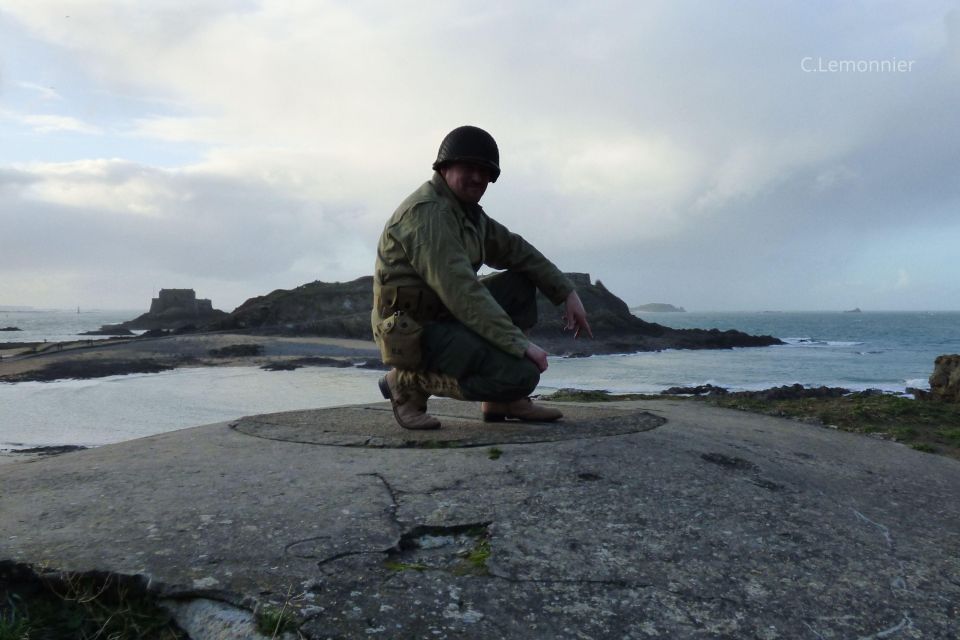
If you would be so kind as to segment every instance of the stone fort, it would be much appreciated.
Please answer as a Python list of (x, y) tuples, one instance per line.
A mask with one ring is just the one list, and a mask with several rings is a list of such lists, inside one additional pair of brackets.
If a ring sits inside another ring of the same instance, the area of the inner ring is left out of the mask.
[(213, 312), (211, 299), (197, 299), (194, 289), (161, 289), (157, 297), (152, 299), (149, 314), (154, 315), (207, 315)]

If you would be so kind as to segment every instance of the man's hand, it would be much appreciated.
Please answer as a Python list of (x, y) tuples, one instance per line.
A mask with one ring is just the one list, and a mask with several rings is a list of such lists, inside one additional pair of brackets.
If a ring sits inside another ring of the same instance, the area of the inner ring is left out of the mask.
[(572, 291), (565, 300), (565, 310), (563, 318), (565, 323), (564, 330), (573, 330), (575, 339), (579, 337), (583, 329), (589, 337), (593, 337), (592, 332), (586, 318), (586, 312), (582, 303), (576, 291)]
[(543, 373), (548, 367), (547, 359), (548, 353), (532, 342), (531, 341), (525, 351), (524, 356), (533, 362), (537, 367), (540, 373)]

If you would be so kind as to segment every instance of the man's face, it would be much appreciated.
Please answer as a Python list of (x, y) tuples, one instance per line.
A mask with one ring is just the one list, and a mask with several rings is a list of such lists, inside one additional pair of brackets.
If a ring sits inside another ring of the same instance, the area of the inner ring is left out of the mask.
[(489, 169), (482, 165), (464, 162), (455, 162), (439, 169), (449, 187), (459, 200), (469, 204), (478, 204), (491, 180), (491, 173)]

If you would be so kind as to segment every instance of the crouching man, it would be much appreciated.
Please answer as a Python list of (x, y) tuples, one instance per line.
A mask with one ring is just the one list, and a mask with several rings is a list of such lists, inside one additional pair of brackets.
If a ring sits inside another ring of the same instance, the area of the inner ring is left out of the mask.
[[(527, 332), (537, 322), (536, 289), (556, 304), (565, 304), (565, 329), (592, 336), (584, 308), (571, 282), (532, 245), (488, 216), (479, 203), (489, 183), (496, 182), (500, 173), (498, 148), (492, 136), (478, 127), (464, 126), (451, 131), (441, 142), (432, 178), (403, 201), (386, 224), (379, 241), (374, 278), (373, 332), (385, 363), (394, 367), (379, 383), (383, 396), (391, 401), (396, 421), (406, 429), (438, 429), (441, 423), (427, 412), (427, 399), (433, 395), (480, 402), (484, 421), (555, 421), (563, 416), (558, 410), (535, 405), (529, 398), (548, 365), (546, 352), (527, 338)], [(476, 274), (483, 263), (502, 272), (481, 278)]]

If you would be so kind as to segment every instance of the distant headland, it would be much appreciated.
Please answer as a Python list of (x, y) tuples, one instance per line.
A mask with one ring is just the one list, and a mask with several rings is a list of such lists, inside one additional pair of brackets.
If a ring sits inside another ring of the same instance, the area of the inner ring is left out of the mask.
[(631, 308), (631, 311), (653, 313), (669, 313), (686, 312), (686, 310), (682, 307), (666, 303), (648, 303)]

